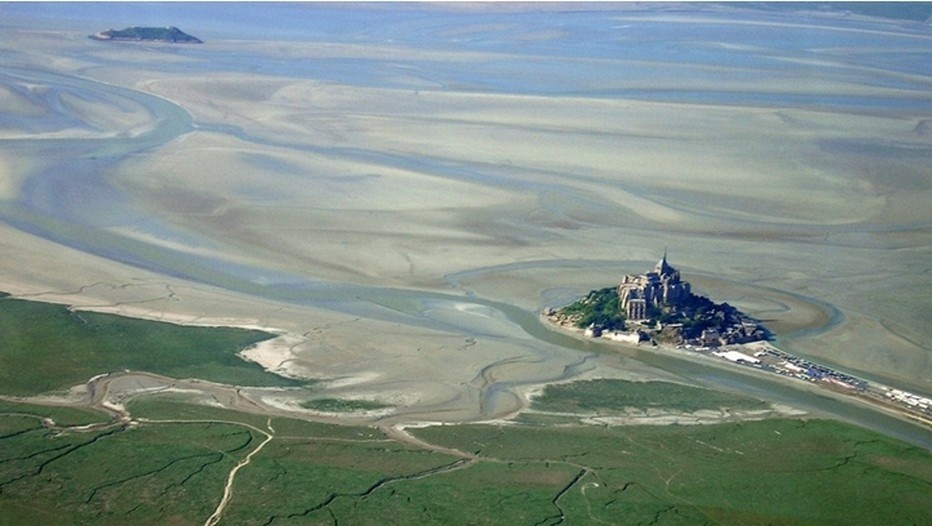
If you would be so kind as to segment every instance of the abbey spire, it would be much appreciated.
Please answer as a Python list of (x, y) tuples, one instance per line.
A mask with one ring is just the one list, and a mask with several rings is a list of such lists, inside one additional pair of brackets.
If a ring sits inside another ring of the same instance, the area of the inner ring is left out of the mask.
[(662, 259), (659, 261), (655, 267), (655, 271), (659, 276), (670, 275), (676, 271), (669, 264), (667, 261), (667, 250), (665, 246)]
[(691, 296), (690, 284), (681, 280), (679, 272), (668, 263), (666, 248), (662, 258), (657, 264), (653, 272), (649, 272), (638, 276), (626, 275), (618, 289), (619, 298), (622, 308), (628, 320), (642, 320), (650, 318), (652, 312), (665, 305), (675, 305), (686, 300)]

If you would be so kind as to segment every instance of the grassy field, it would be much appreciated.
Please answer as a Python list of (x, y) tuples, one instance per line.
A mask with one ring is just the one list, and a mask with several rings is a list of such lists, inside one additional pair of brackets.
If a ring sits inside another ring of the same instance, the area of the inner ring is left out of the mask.
[(0, 400), (0, 415), (12, 416), (21, 415), (35, 419), (50, 418), (58, 425), (67, 426), (76, 426), (94, 423), (106, 422), (111, 416), (101, 411), (79, 407), (67, 407), (41, 406), (16, 402), (11, 402)]
[(153, 400), (130, 403), (132, 414), (146, 418), (173, 417), (173, 422), (146, 421), (135, 427), (114, 426), (89, 432), (46, 429), (38, 418), (59, 408), (23, 407), (18, 414), (0, 413), (0, 524), (127, 524), (202, 524), (219, 500), (227, 472), (264, 438), (253, 428), (273, 427), (273, 439), (237, 477), (230, 506), (224, 513), (224, 524), (599, 524), (922, 524), (931, 513), (932, 461), (928, 452), (867, 431), (831, 421), (774, 420), (702, 426), (510, 426), (476, 425), (442, 426), (412, 430), (419, 439), (477, 454), (475, 462), (402, 444), (370, 428), (341, 426), (251, 415), (171, 401)]
[[(602, 524), (857, 524), (861, 525), (924, 524), (932, 514), (932, 456), (928, 451), (856, 427), (832, 421), (775, 419), (692, 426), (602, 426), (573, 424), (573, 414), (610, 414), (630, 408), (688, 411), (723, 407), (751, 409), (761, 407), (762, 401), (669, 383), (600, 380), (550, 387), (535, 401), (534, 408), (561, 414), (533, 413), (535, 424), (439, 426), (408, 430), (422, 441), (476, 455), (468, 458), (391, 439), (375, 428), (333, 425), (244, 413), (186, 402), (180, 395), (167, 393), (131, 400), (126, 407), (136, 422), (127, 424), (95, 410), (0, 401), (0, 525), (43, 524), (203, 525), (219, 502), (232, 467), (266, 444), (236, 476), (231, 502), (222, 515), (222, 524), (423, 524), (427, 525)], [(63, 333), (23, 330), (12, 339), (29, 340), (40, 352), (3, 352), (17, 358), (4, 363), (3, 375), (25, 391), (17, 374), (30, 379), (53, 353), (76, 353), (97, 364), (134, 363), (139, 352), (160, 354), (161, 329), (170, 330), (175, 349), (196, 348), (216, 333), (136, 325), (121, 317), (76, 315), (58, 306), (42, 312), (34, 303), (2, 300), (11, 319), (25, 320), (21, 307), (36, 326), (62, 328)], [(194, 368), (247, 376), (211, 354), (194, 352), (195, 358), (179, 358), (179, 364), (163, 363), (163, 373)], [(219, 353), (257, 337), (234, 331)], [(82, 379), (104, 365), (76, 366)], [(51, 385), (68, 385), (66, 370)], [(346, 401), (319, 399), (342, 408)], [(78, 339), (71, 348), (64, 335)]]
[[(457, 459), (403, 445), (387, 440), (339, 440), (295, 437), (273, 440), (238, 481), (243, 489), (231, 505), (226, 518), (230, 524), (267, 524), (271, 519), (276, 524), (332, 523), (340, 508), (366, 502), (373, 494), (389, 493), (408, 478), (430, 473), (455, 463)], [(366, 519), (371, 523), (409, 523), (399, 517), (385, 516), (382, 510), (373, 509)], [(338, 518), (340, 523), (359, 524), (347, 516)]]
[[(217, 407), (193, 404), (179, 399), (172, 399), (172, 395), (156, 395), (151, 397), (133, 400), (127, 406), (133, 417), (154, 420), (219, 421), (237, 422), (265, 430), (269, 418), (263, 415), (244, 413)], [(285, 418), (272, 418), (271, 423), (280, 438), (289, 437), (312, 438), (339, 440), (380, 440), (385, 438), (381, 432), (374, 428), (363, 426), (350, 426), (336, 425)]]
[[(255, 433), (240, 425), (203, 423), (182, 425), (154, 424), (131, 429), (119, 426), (90, 431), (48, 430), (41, 426), (33, 426), (13, 436), (4, 435), (0, 452), (0, 524), (125, 524), (130, 523), (191, 524), (203, 522), (217, 504), (227, 472), (256, 440)], [(7, 423), (14, 419), (5, 415), (0, 422)]]
[(765, 402), (745, 396), (666, 382), (635, 382), (606, 379), (547, 386), (542, 394), (534, 398), (531, 409), (545, 412), (614, 414), (629, 409), (666, 409), (675, 411), (690, 412), (706, 409), (717, 410), (723, 408), (738, 410), (743, 409), (765, 409), (770, 406)]
[(560, 496), (553, 493), (569, 524), (611, 523), (616, 524), (859, 524), (863, 525), (924, 524), (932, 514), (932, 459), (927, 451), (854, 427), (828, 421), (767, 420), (755, 422), (701, 426), (561, 427), (499, 427), (479, 425), (425, 428), (414, 432), (421, 439), (476, 453), (482, 457), (516, 466), (554, 465), (572, 467), (586, 475)]
[(85, 381), (97, 374), (126, 369), (146, 371), (178, 378), (194, 377), (227, 384), (257, 386), (292, 386), (300, 383), (264, 371), (259, 365), (245, 361), (236, 355), (240, 350), (272, 336), (268, 333), (252, 330), (193, 327), (130, 318), (107, 314), (71, 311), (66, 306), (0, 297), (0, 395), (33, 395), (65, 388)]
[(321, 398), (306, 401), (299, 404), (304, 408), (318, 411), (339, 413), (346, 412), (368, 411), (386, 408), (391, 406), (374, 401), (327, 398)]

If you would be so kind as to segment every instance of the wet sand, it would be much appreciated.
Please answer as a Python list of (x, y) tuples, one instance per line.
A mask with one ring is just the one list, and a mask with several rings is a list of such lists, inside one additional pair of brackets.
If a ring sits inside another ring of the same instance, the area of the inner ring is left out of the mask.
[[(928, 108), (890, 102), (924, 97), (927, 74), (863, 69), (856, 36), (833, 43), (836, 64), (814, 75), (788, 51), (781, 81), (760, 64), (668, 65), (624, 58), (584, 61), (577, 66), (613, 90), (647, 89), (652, 82), (684, 91), (681, 101), (663, 101), (558, 88), (529, 91), (519, 78), (500, 78), (496, 89), (469, 88), (467, 83), (517, 59), (502, 51), (434, 51), (385, 45), (222, 41), (184, 50), (148, 46), (114, 47), (88, 41), (80, 33), (22, 30), (2, 44), (3, 64), (22, 75), (2, 77), (2, 100), (16, 117), (0, 123), (0, 183), (2, 201), (0, 289), (21, 296), (167, 321), (266, 327), (287, 336), (272, 346), (246, 354), (269, 367), (321, 381), (334, 396), (377, 399), (398, 407), (398, 418), (464, 421), (508, 416), (523, 405), (523, 391), (552, 381), (586, 377), (685, 378), (632, 357), (569, 349), (529, 334), (508, 309), (532, 314), (651, 267), (666, 246), (672, 263), (704, 293), (767, 320), (788, 351), (911, 390), (931, 393), (929, 306), (930, 211)], [(707, 101), (715, 77), (735, 92), (768, 90), (784, 103)], [(819, 96), (831, 92), (880, 101), (868, 108), (793, 103), (795, 95)], [(903, 30), (882, 45), (928, 51), (929, 42)], [(376, 64), (364, 73), (320, 69), (337, 59)], [(82, 182), (63, 177), (77, 160), (89, 163)], [(649, 77), (617, 77), (626, 66), (652, 72)], [(899, 87), (877, 84), (878, 75)]]

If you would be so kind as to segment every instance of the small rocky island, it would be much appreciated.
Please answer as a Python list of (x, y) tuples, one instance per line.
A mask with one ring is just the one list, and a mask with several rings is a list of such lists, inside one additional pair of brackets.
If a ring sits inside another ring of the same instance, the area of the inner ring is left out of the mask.
[(586, 331), (586, 336), (599, 337), (632, 343), (644, 341), (674, 345), (691, 345), (708, 347), (768, 340), (771, 336), (768, 330), (755, 320), (726, 303), (718, 304), (705, 297), (693, 293), (689, 283), (681, 279), (679, 271), (670, 266), (665, 253), (652, 272), (639, 275), (626, 275), (620, 285), (592, 291), (584, 298), (558, 310), (548, 309), (544, 314), (560, 326), (570, 325)]
[(90, 39), (102, 41), (123, 41), (146, 42), (183, 43), (188, 43), (195, 44), (204, 43), (199, 39), (190, 35), (173, 26), (167, 27), (131, 27), (120, 30), (116, 30), (112, 29), (89, 36)]

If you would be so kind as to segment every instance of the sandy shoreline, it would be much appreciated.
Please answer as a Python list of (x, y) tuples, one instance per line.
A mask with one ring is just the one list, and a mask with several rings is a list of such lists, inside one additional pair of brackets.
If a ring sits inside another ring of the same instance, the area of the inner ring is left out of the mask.
[[(932, 327), (927, 323), (929, 274), (916, 265), (930, 257), (928, 96), (921, 62), (910, 75), (865, 59), (863, 34), (830, 33), (831, 47), (788, 49), (776, 76), (771, 55), (753, 47), (724, 49), (719, 34), (697, 27), (695, 44), (705, 50), (696, 63), (676, 50), (628, 42), (637, 59), (587, 56), (588, 48), (562, 47), (560, 40), (536, 43), (569, 53), (515, 54), (510, 46), (463, 50), (396, 42), (252, 42), (216, 40), (196, 49), (103, 46), (72, 25), (62, 30), (9, 19), (10, 38), (0, 43), (0, 95), (11, 115), (0, 126), (0, 160), (0, 288), (22, 297), (177, 323), (259, 328), (279, 336), (244, 353), (265, 368), (318, 380), (335, 396), (379, 399), (405, 406), (411, 416), (450, 422), (492, 418), (521, 409), (523, 392), (551, 382), (592, 376), (663, 379), (677, 376), (624, 354), (608, 355), (547, 343), (470, 296), (529, 312), (652, 265), (665, 246), (689, 280), (756, 317), (782, 335), (779, 345), (798, 355), (920, 392), (932, 392)], [(320, 283), (392, 289), (391, 297), (294, 298)], [(912, 49), (920, 40), (904, 28), (902, 36), (886, 35), (893, 50)], [(836, 65), (813, 75), (812, 58)]]
[[(390, 375), (371, 367), (345, 369), (343, 365), (329, 371), (325, 368), (310, 366), (315, 361), (308, 352), (321, 344), (297, 325), (280, 324), (261, 320), (253, 317), (215, 315), (230, 311), (239, 300), (225, 292), (177, 283), (160, 284), (138, 283), (134, 286), (150, 295), (155, 288), (172, 299), (160, 303), (150, 297), (142, 303), (120, 302), (105, 306), (99, 293), (120, 290), (125, 297), (133, 288), (92, 287), (69, 293), (34, 296), (30, 299), (54, 300), (78, 308), (187, 325), (208, 326), (229, 326), (262, 330), (276, 336), (242, 352), (243, 359), (254, 361), (271, 372), (285, 376), (317, 380), (314, 394), (281, 393), (265, 390), (251, 390), (248, 396), (256, 406), (280, 415), (354, 424), (422, 423), (426, 425), (453, 424), (463, 422), (506, 423), (528, 409), (534, 394), (548, 384), (615, 376), (617, 372), (600, 367), (564, 380), (541, 380), (512, 388), (518, 404), (505, 410), (506, 419), (498, 416), (478, 417), (474, 410), (479, 400), (443, 381), (403, 382), (399, 378), (409, 378), (416, 368), (401, 369)], [(634, 346), (611, 341), (615, 346), (667, 356), (775, 382), (797, 389), (854, 403), (877, 410), (878, 406), (856, 398), (791, 379), (738, 366), (682, 349), (668, 347)], [(298, 404), (309, 395), (378, 401), (392, 406), (378, 411), (337, 414), (306, 410)], [(589, 423), (608, 425), (628, 425), (707, 424), (722, 420), (710, 414), (695, 415), (681, 414), (631, 415), (607, 418), (598, 417)], [(559, 326), (541, 314), (540, 321), (547, 329), (572, 336), (579, 341), (590, 341), (579, 329)], [(495, 373), (499, 381), (525, 377), (531, 370), (521, 368)], [(213, 312), (214, 316), (197, 315), (178, 308), (187, 305)], [(794, 410), (776, 410), (773, 416), (796, 417), (809, 416)], [(244, 298), (243, 308), (255, 313), (256, 299)], [(881, 412), (903, 419), (903, 413), (880, 405)], [(471, 362), (478, 377), (487, 362)], [(332, 361), (332, 346), (320, 347)], [(734, 418), (757, 418), (762, 416), (748, 414)], [(358, 332), (353, 336), (343, 342), (358, 341)], [(407, 341), (423, 343), (422, 337), (417, 337)], [(191, 303), (188, 293), (200, 299)], [(302, 317), (307, 315), (307, 309), (298, 309)], [(333, 364), (346, 363), (345, 356)], [(170, 301), (171, 308), (164, 308), (164, 302)], [(332, 327), (352, 327), (338, 323)], [(282, 305), (273, 309), (281, 313)], [(644, 380), (651, 378), (650, 374), (639, 379)], [(315, 336), (326, 335), (318, 331)]]
[[(682, 348), (666, 345), (639, 344), (635, 345), (599, 338), (594, 339), (584, 335), (584, 330), (567, 326), (542, 313), (540, 317), (542, 323), (550, 329), (568, 335), (580, 340), (595, 340), (611, 346), (645, 351), (661, 355), (672, 355), (680, 359), (760, 378), (765, 378), (796, 389), (807, 390), (848, 402), (853, 402), (896, 417), (905, 421), (917, 423), (932, 428), (932, 419), (896, 407), (891, 404), (867, 398), (827, 384), (807, 382), (794, 378), (787, 377), (743, 365), (735, 364), (721, 358)], [(722, 348), (726, 350), (736, 350), (750, 356), (761, 349), (776, 348), (771, 342), (758, 341), (744, 344), (730, 344)], [(798, 416), (806, 413), (799, 411)], [(790, 410), (791, 414), (797, 410)]]

